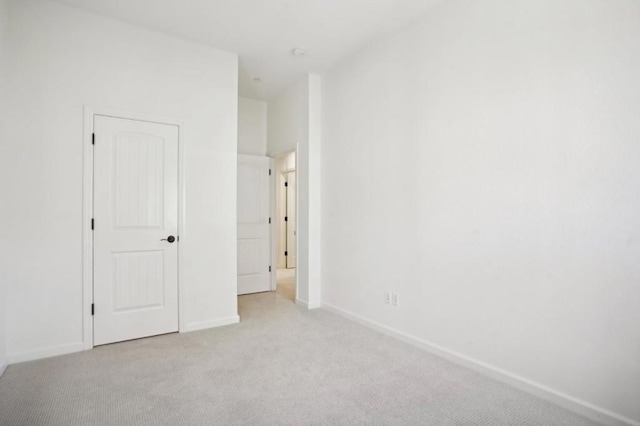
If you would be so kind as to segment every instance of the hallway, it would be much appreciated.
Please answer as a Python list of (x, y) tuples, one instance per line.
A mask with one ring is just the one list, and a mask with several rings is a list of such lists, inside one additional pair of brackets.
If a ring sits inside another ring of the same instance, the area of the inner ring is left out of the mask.
[(296, 269), (292, 268), (291, 269), (279, 268), (276, 273), (277, 281), (277, 285), (276, 290), (278, 294), (294, 302), (295, 302), (296, 290), (296, 277), (295, 273)]

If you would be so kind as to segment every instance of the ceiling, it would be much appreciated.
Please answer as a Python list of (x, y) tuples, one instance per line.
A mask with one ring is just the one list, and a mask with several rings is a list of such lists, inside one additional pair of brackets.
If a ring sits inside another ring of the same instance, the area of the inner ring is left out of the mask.
[[(266, 100), (278, 92), (293, 80), (309, 72), (320, 73), (342, 58), (346, 57), (371, 41), (406, 25), (421, 15), (438, 0), (56, 0), (62, 3), (102, 15), (239, 54), (240, 61), (239, 84), (240, 96)], [(307, 54), (301, 57), (291, 56), (291, 50), (296, 47), (307, 49)], [(253, 78), (260, 78), (262, 82), (256, 82)]]

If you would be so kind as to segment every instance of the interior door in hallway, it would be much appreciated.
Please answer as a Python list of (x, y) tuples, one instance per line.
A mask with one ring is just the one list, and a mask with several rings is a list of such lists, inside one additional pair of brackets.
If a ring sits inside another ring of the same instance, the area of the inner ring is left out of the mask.
[(179, 127), (172, 125), (96, 115), (94, 119), (94, 304), (94, 345), (98, 345), (178, 331), (178, 145)]
[(296, 268), (296, 262), (297, 245), (296, 224), (296, 174), (295, 170), (290, 172), (286, 173), (286, 244), (287, 248), (286, 263), (286, 268)]
[(237, 230), (237, 261), (238, 275), (237, 286), (239, 295), (267, 291), (271, 290), (270, 256), (269, 191), (269, 165), (271, 160), (267, 157), (238, 155), (237, 210), (238, 225)]

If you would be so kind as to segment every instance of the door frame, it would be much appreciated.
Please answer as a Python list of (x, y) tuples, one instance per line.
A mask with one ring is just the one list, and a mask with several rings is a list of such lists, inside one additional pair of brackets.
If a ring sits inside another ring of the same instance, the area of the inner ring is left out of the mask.
[[(82, 339), (83, 349), (88, 350), (94, 348), (93, 323), (93, 316), (91, 310), (91, 306), (94, 301), (93, 286), (93, 232), (91, 228), (91, 221), (93, 217), (93, 210), (94, 190), (93, 186), (94, 170), (94, 151), (92, 142), (94, 130), (94, 119), (95, 115), (178, 126), (178, 234), (182, 243), (185, 239), (185, 228), (184, 224), (185, 212), (184, 145), (184, 122), (176, 119), (145, 114), (135, 113), (118, 109), (93, 107), (84, 104), (83, 119), (83, 169), (82, 224)], [(178, 331), (183, 332), (186, 328), (184, 322), (183, 307), (184, 293), (181, 276), (182, 251), (178, 244)]]
[[(284, 191), (285, 195), (285, 216), (289, 216), (289, 175), (292, 173), (296, 173), (294, 183), (293, 191), (294, 191), (296, 203), (293, 207), (294, 212), (297, 216), (297, 177), (296, 168), (292, 169), (288, 169), (287, 171), (282, 172), (282, 174), (287, 176), (286, 180), (287, 184), (286, 188), (288, 188)], [(287, 219), (285, 226), (285, 246), (287, 253), (289, 250), (289, 222)], [(295, 215), (295, 220), (296, 224), (295, 229), (293, 229), (295, 239), (296, 239), (295, 249), (296, 265), (297, 267), (297, 217)], [(295, 267), (289, 268), (289, 256), (285, 256), (285, 269), (295, 269)]]
[[(298, 148), (285, 150), (281, 152), (273, 154), (269, 154), (272, 164), (271, 200), (271, 212), (272, 218), (277, 218), (277, 204), (279, 201), (277, 197), (277, 174), (281, 172), (277, 167), (277, 162), (278, 158), (287, 154), (294, 153), (296, 162), (294, 168), (286, 171), (298, 171)], [(277, 271), (278, 267), (277, 258), (277, 240), (280, 238), (278, 230), (278, 222), (272, 221), (271, 240), (272, 266), (272, 291), (276, 291), (277, 287)], [(298, 212), (299, 208), (298, 185), (297, 172), (296, 174), (296, 203), (295, 207), (296, 217), (296, 237), (298, 234)], [(298, 284), (298, 275), (297, 260), (296, 261), (295, 279), (296, 299), (299, 293)], [(296, 243), (296, 259), (297, 259), (298, 247)]]

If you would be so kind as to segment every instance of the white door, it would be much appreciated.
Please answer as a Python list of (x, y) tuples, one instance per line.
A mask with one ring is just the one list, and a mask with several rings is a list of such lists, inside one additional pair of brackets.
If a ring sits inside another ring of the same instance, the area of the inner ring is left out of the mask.
[(238, 279), (238, 295), (243, 294), (271, 291), (270, 256), (269, 194), (269, 169), (270, 159), (265, 157), (238, 155), (237, 213), (238, 225), (237, 257)]
[(94, 345), (98, 345), (178, 331), (178, 126), (95, 115), (94, 120), (95, 142), (94, 153)]
[(287, 178), (286, 191), (286, 268), (296, 268), (296, 263), (297, 244), (296, 235), (296, 175), (295, 170), (286, 174)]

